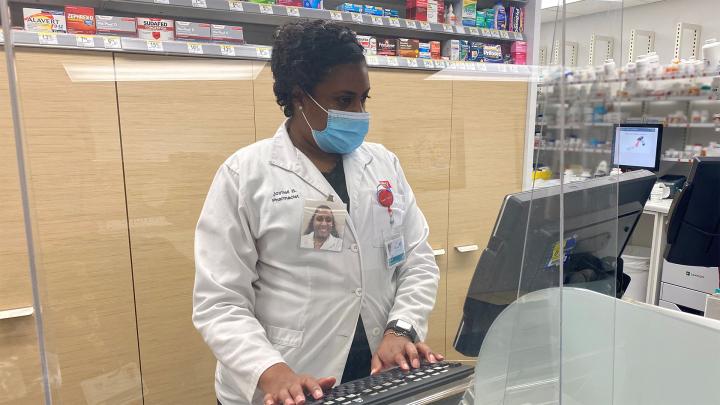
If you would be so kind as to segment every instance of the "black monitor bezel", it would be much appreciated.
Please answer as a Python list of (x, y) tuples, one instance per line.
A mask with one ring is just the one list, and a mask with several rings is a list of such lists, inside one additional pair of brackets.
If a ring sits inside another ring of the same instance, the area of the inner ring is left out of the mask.
[(616, 146), (616, 139), (618, 131), (618, 128), (654, 128), (658, 130), (658, 141), (656, 147), (654, 167), (619, 165), (617, 166), (622, 170), (638, 170), (645, 169), (654, 172), (658, 172), (660, 168), (662, 145), (664, 126), (663, 124), (649, 124), (645, 123), (643, 124), (615, 124), (613, 128), (611, 158), (611, 164), (615, 167), (615, 159), (614, 161)]

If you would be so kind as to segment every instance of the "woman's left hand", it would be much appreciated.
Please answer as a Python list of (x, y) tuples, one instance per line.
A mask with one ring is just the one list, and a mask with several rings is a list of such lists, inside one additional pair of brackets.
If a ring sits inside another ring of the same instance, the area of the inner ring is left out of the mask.
[(385, 335), (378, 349), (372, 358), (371, 365), (371, 375), (379, 372), (383, 370), (397, 366), (406, 371), (411, 368), (419, 368), (422, 360), (425, 360), (431, 363), (444, 360), (444, 356), (440, 354), (432, 352), (431, 348), (423, 342), (412, 343), (410, 339), (403, 336), (398, 336), (390, 333)]

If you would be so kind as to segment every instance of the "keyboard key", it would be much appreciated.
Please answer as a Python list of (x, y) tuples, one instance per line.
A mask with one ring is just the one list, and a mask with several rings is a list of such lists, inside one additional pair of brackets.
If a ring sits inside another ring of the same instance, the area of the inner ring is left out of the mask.
[(389, 382), (385, 382), (384, 384), (383, 382), (383, 386), (387, 387), (392, 385), (393, 384)]
[(431, 375), (436, 376), (436, 375), (440, 375), (440, 373), (438, 372), (434, 372), (436, 373), (432, 373)]
[(361, 392), (367, 394), (372, 392), (372, 389), (365, 389)]
[(341, 402), (345, 400), (345, 397), (339, 397), (335, 398), (336, 401)]
[(372, 389), (377, 390), (381, 389), (383, 387), (379, 385), (375, 385), (377, 386), (373, 386)]
[(345, 396), (347, 397), (345, 398), (349, 398), (351, 399), (356, 397), (356, 395), (354, 394), (349, 394)]

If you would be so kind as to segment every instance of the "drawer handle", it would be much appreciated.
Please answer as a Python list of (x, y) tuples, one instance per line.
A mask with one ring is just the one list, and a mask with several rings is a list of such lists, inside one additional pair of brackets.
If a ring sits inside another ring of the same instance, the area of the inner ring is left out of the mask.
[(436, 256), (442, 256), (446, 254), (446, 250), (444, 249), (434, 249), (433, 251), (433, 255)]
[(462, 253), (473, 252), (471, 251), (476, 251), (479, 249), (478, 245), (467, 245), (463, 246), (456, 246), (455, 248), (458, 252)]
[(0, 311), (0, 320), (5, 319), (19, 318), (27, 316), (32, 315), (34, 311), (33, 307), (25, 307), (21, 308)]

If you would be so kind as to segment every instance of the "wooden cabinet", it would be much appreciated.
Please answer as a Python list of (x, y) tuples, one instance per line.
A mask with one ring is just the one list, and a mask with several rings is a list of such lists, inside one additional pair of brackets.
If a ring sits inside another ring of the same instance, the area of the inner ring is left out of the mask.
[[(398, 156), (406, 176), (416, 196), (418, 205), (427, 219), (430, 229), (429, 241), (434, 250), (446, 249), (448, 225), (448, 179), (450, 164), (450, 126), (452, 95), (452, 82), (428, 80), (431, 74), (426, 72), (399, 71), (376, 69), (370, 72), (371, 97), (367, 102), (367, 108), (371, 115), (371, 124), (368, 141), (381, 143)], [(435, 307), (430, 317), (427, 343), (437, 352), (445, 351), (446, 269), (444, 255), (436, 258), (442, 272)]]
[(55, 402), (71, 404), (96, 403), (121, 399), (128, 404), (142, 403), (139, 361), (123, 176), (115, 87), (112, 81), (77, 81), (71, 78), (76, 71), (113, 71), (113, 57), (111, 53), (16, 48), (16, 61), (23, 113), (32, 215), (40, 291), (46, 335), (46, 345)]
[[(255, 142), (252, 72), (258, 62), (134, 55), (116, 55), (117, 88), (127, 193), (127, 200), (138, 325), (138, 335), (145, 391), (145, 404), (214, 404), (214, 375), (215, 359), (192, 324), (192, 292), (195, 274), (193, 248), (195, 226), (214, 174), (225, 159), (238, 149)], [(216, 74), (227, 71), (238, 72), (234, 80), (219, 80)], [(176, 72), (173, 80), (164, 80), (167, 69)]]
[[(0, 228), (3, 232), (3, 241), (0, 245), (0, 311), (32, 306), (32, 293), (30, 281), (21, 197), (10, 103), (5, 101), (10, 100), (4, 52), (0, 52), (0, 99), (4, 100), (0, 104), (0, 196)], [(34, 319), (31, 315), (18, 318), (0, 319), (0, 396), (3, 404), (20, 405), (42, 403), (41, 371)]]
[(254, 122), (256, 131), (256, 140), (260, 140), (273, 137), (279, 126), (283, 123), (286, 118), (276, 100), (273, 90), (273, 79), (270, 64), (262, 62), (256, 62), (255, 67), (256, 78), (253, 82), (253, 96), (255, 111), (255, 118)]
[[(452, 348), (452, 341), (457, 331), (467, 290), (481, 252), (486, 246), (505, 195), (520, 191), (522, 187), (522, 169), (525, 132), (527, 84), (522, 82), (454, 81), (453, 86), (453, 97), (449, 212), (447, 289), (448, 293), (447, 331), (448, 339), (447, 352), (450, 359), (467, 359)], [(457, 246), (477, 246), (477, 250), (464, 253), (459, 252)]]

